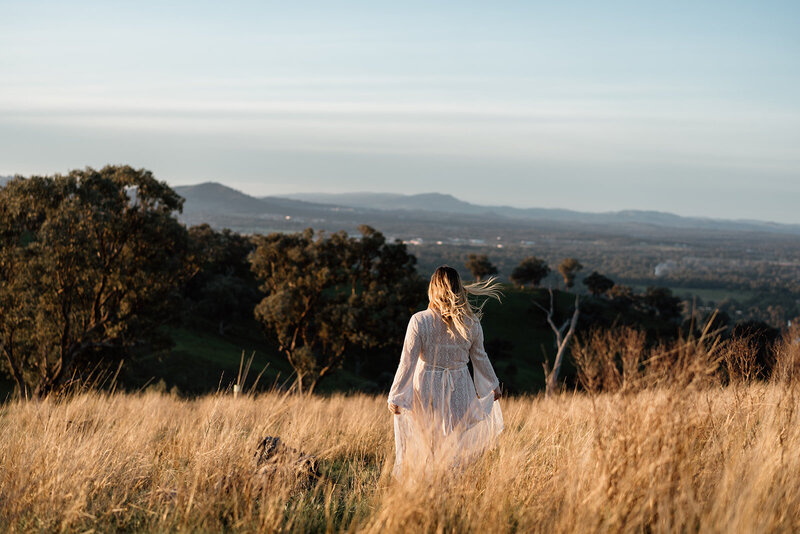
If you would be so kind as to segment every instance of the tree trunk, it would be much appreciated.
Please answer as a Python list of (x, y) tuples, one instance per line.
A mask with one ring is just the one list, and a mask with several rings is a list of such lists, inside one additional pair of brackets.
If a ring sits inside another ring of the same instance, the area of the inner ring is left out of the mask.
[[(534, 301), (534, 304), (541, 309), (547, 314), (547, 321), (555, 335), (554, 343), (556, 350), (556, 356), (553, 368), (549, 370), (546, 362), (543, 364), (545, 373), (546, 383), (546, 388), (545, 395), (549, 398), (557, 391), (559, 375), (567, 345), (574, 333), (579, 315), (579, 296), (576, 294), (575, 306), (575, 310), (571, 319), (565, 323), (559, 328), (553, 320), (554, 313), (556, 305), (552, 289), (550, 289), (550, 306), (548, 310)], [(569, 326), (568, 332), (564, 336), (563, 331)]]
[(547, 374), (546, 381), (546, 397), (550, 397), (557, 392), (558, 386), (558, 380), (567, 342), (569, 339), (567, 336), (564, 340), (557, 353), (553, 369)]
[(319, 378), (317, 378), (310, 383), (306, 391), (306, 395), (310, 397), (312, 394), (319, 380)]
[(32, 398), (39, 400), (43, 399), (49, 395), (52, 391), (52, 385), (49, 380), (43, 380), (32, 390)]
[(3, 346), (3, 352), (5, 355), (11, 371), (12, 377), (14, 379), (18, 393), (18, 396), (20, 401), (25, 399), (25, 393), (23, 377), (22, 376), (14, 362), (12, 357), (7, 350)]

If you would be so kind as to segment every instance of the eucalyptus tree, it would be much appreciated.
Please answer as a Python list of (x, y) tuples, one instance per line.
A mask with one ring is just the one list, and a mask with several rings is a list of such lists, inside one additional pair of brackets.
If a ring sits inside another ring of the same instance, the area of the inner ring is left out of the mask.
[(607, 292), (613, 288), (615, 284), (615, 282), (609, 278), (595, 271), (594, 271), (584, 279), (583, 283), (588, 289), (593, 296), (598, 296)]
[(349, 237), (344, 231), (329, 235), (317, 234), (311, 229), (295, 234), (276, 233), (254, 237), (256, 248), (251, 256), (251, 266), (265, 295), (255, 308), (255, 316), (263, 325), (266, 333), (275, 340), (297, 375), (296, 383), (299, 391), (312, 391), (318, 381), (342, 365), (347, 349), (355, 352), (376, 351), (401, 339), (408, 319), (424, 299), (424, 284), (415, 271), (415, 260), (402, 243), (387, 243), (382, 234), (367, 226), (361, 226), (361, 237)]
[(174, 316), (179, 300), (179, 287), (192, 273), (186, 230), (174, 217), (182, 208), (183, 199), (162, 182), (157, 181), (149, 171), (123, 166), (108, 166), (98, 171), (90, 168), (72, 171), (68, 175), (17, 177), (0, 189), (0, 351), (5, 370), (14, 380), (22, 397), (24, 390), (43, 397), (89, 369), (123, 359), (131, 348), (168, 343), (159, 327)]
[(495, 265), (492, 264), (487, 255), (483, 254), (469, 254), (465, 266), (472, 274), (476, 281), (480, 282), (483, 279), (489, 276), (496, 275), (498, 271)]
[(253, 244), (249, 237), (226, 229), (219, 231), (213, 229), (206, 223), (188, 229), (193, 255), (198, 262), (199, 272), (187, 284), (184, 292), (185, 298), (184, 315), (191, 320), (199, 319), (214, 322), (219, 335), (225, 335), (231, 326), (240, 321), (252, 318), (254, 308), (261, 296), (257, 289), (257, 283), (251, 271), (248, 257), (254, 248)]
[(581, 270), (583, 267), (577, 259), (570, 257), (564, 259), (558, 267), (558, 271), (562, 276), (564, 280), (565, 289), (573, 288), (577, 271)]
[(522, 260), (518, 266), (514, 268), (510, 277), (511, 281), (522, 287), (529, 284), (536, 288), (546, 276), (550, 273), (550, 269), (545, 260), (537, 258), (533, 255)]

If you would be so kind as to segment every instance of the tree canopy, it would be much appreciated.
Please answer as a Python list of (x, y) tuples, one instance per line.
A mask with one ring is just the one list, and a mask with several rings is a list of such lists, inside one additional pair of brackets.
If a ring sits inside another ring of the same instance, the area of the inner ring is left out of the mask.
[(534, 256), (530, 256), (522, 260), (520, 264), (513, 270), (510, 277), (511, 281), (520, 286), (524, 286), (530, 284), (535, 287), (539, 285), (544, 278), (550, 273), (550, 269), (545, 261)]
[(360, 226), (361, 237), (349, 237), (342, 231), (327, 236), (317, 235), (310, 228), (299, 234), (273, 234), (255, 237), (256, 248), (251, 257), (252, 269), (261, 284), (260, 288), (266, 295), (255, 308), (255, 315), (270, 336), (275, 338), (297, 375), (297, 384), (300, 389), (313, 389), (317, 382), (342, 364), (346, 349), (375, 351), (402, 338), (408, 319), (424, 299), (424, 283), (416, 273), (414, 256), (408, 254), (403, 243), (387, 243), (382, 234), (367, 226)]
[(583, 267), (577, 259), (569, 257), (571, 258), (565, 258), (559, 266), (558, 269), (564, 280), (565, 288), (569, 289), (573, 287), (577, 271), (581, 270)]
[(190, 317), (200, 317), (215, 323), (219, 334), (224, 335), (229, 327), (235, 322), (247, 318), (252, 318), (253, 310), (260, 298), (255, 278), (251, 272), (248, 257), (254, 248), (250, 238), (226, 229), (219, 231), (214, 230), (207, 223), (189, 228), (189, 235), (192, 252), (199, 266), (199, 271), (189, 282), (185, 290), (186, 300), (184, 314)]
[(648, 287), (642, 298), (643, 303), (651, 314), (665, 320), (676, 321), (680, 319), (682, 314), (682, 303), (680, 298), (673, 295), (670, 289), (662, 287)]
[(26, 389), (41, 397), (93, 366), (122, 358), (133, 347), (160, 345), (167, 342), (157, 328), (175, 315), (180, 286), (192, 273), (186, 230), (173, 215), (181, 210), (183, 200), (164, 183), (156, 180), (149, 171), (123, 166), (108, 166), (98, 171), (89, 168), (62, 175), (13, 179), (0, 190), (0, 349), (5, 367), (21, 392)]
[(497, 268), (491, 263), (487, 255), (481, 254), (469, 254), (467, 261), (465, 264), (466, 267), (471, 273), (477, 282), (489, 276), (496, 275), (498, 272)]
[(595, 271), (594, 271), (584, 279), (583, 283), (594, 296), (598, 296), (610, 290), (615, 284), (613, 280)]

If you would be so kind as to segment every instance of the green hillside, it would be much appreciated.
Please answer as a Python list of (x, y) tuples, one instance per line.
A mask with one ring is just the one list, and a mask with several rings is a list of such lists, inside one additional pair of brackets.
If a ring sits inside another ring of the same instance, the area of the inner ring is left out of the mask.
[[(251, 384), (257, 374), (267, 366), (258, 385), (266, 386), (291, 380), (292, 369), (277, 349), (267, 341), (256, 322), (233, 327), (222, 337), (211, 324), (178, 328), (171, 331), (175, 346), (166, 353), (148, 357), (127, 368), (123, 379), (129, 387), (157, 384), (163, 379), (163, 387), (169, 390), (174, 386), (183, 394), (193, 394), (229, 386), (237, 376), (243, 350), (246, 358), (256, 352), (247, 383)], [(544, 385), (543, 363), (546, 356), (552, 364), (554, 352), (552, 331), (545, 322), (543, 312), (532, 304), (534, 298), (544, 305), (550, 301), (546, 290), (521, 290), (507, 286), (502, 303), (489, 301), (484, 310), (483, 324), (487, 351), (501, 380), (511, 392), (531, 392), (540, 390)], [(359, 377), (347, 369), (341, 369), (320, 383), (318, 392), (385, 389), (388, 385)], [(558, 325), (568, 318), (574, 301), (573, 294), (555, 291)], [(605, 323), (614, 321), (613, 312), (599, 299), (595, 299), (595, 304), (600, 303)], [(567, 361), (564, 371), (566, 377), (570, 377), (571, 367)], [(637, 318), (646, 326), (647, 317)]]
[[(192, 395), (227, 388), (235, 383), (243, 353), (245, 360), (255, 354), (245, 385), (248, 389), (263, 369), (258, 389), (292, 382), (292, 370), (285, 358), (264, 336), (258, 323), (253, 321), (231, 327), (221, 336), (214, 325), (201, 322), (168, 330), (175, 344), (171, 349), (126, 363), (120, 378), (120, 386), (129, 390), (152, 388), (176, 391), (183, 395)], [(489, 301), (485, 307), (482, 321), (487, 351), (500, 379), (509, 392), (537, 392), (544, 387), (543, 363), (546, 357), (552, 363), (554, 352), (552, 331), (545, 322), (543, 312), (533, 305), (534, 299), (546, 306), (550, 300), (546, 290), (522, 290), (506, 286), (503, 302)], [(358, 390), (375, 392), (387, 389), (389, 384), (361, 378), (345, 367), (320, 382), (317, 391), (321, 393)], [(593, 317), (589, 317), (589, 301), (581, 305), (586, 308), (583, 328), (590, 327), (596, 319), (608, 324), (616, 320), (615, 312), (605, 299), (591, 299)], [(569, 317), (574, 298), (572, 294), (556, 291), (556, 320), (559, 325)], [(665, 325), (647, 316), (629, 314), (627, 318), (648, 329), (664, 329)], [(569, 380), (574, 371), (568, 359), (561, 375)], [(1, 391), (10, 395), (13, 384), (3, 382)]]
[[(252, 387), (260, 372), (264, 371), (258, 382), (258, 389), (291, 383), (293, 370), (275, 346), (267, 341), (258, 324), (254, 321), (234, 326), (221, 336), (213, 325), (199, 324), (170, 329), (169, 333), (175, 345), (166, 352), (154, 354), (127, 365), (121, 379), (126, 388), (154, 387), (168, 391), (174, 389), (183, 394), (199, 394), (221, 388), (225, 389), (235, 383), (243, 360), (245, 364), (253, 356), (252, 364), (244, 382), (245, 389)], [(362, 381), (345, 370), (341, 370), (320, 385), (320, 391), (361, 389)]]
[[(546, 357), (552, 364), (554, 355), (553, 332), (544, 320), (544, 313), (533, 305), (534, 298), (542, 304), (547, 304), (549, 297), (545, 290), (522, 290), (506, 287), (503, 302), (489, 301), (485, 307), (482, 321), (487, 351), (496, 368), (498, 376), (505, 386), (514, 391), (536, 391), (544, 387), (544, 373), (542, 365)], [(556, 310), (567, 312), (574, 303), (574, 296), (556, 291)]]

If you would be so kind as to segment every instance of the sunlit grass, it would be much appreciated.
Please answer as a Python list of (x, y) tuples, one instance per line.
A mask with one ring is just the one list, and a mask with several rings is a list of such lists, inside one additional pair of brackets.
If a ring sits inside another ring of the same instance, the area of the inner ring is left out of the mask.
[[(189, 400), (153, 393), (135, 395), (87, 393), (64, 400), (6, 404), (0, 414), (0, 530), (21, 531), (222, 531), (328, 531), (361, 530), (380, 532), (442, 531), (653, 532), (691, 531), (744, 532), (791, 531), (800, 528), (800, 397), (792, 385), (758, 383), (720, 388), (658, 389), (629, 393), (503, 399), (506, 427), (495, 449), (462, 472), (444, 471), (423, 482), (392, 483), (393, 439), (391, 420), (383, 397), (360, 395), (304, 398), (272, 392), (254, 397), (210, 396)], [(269, 480), (255, 474), (254, 449), (263, 435), (280, 436), (288, 446), (318, 457), (320, 477), (307, 483), (278, 477)]]

